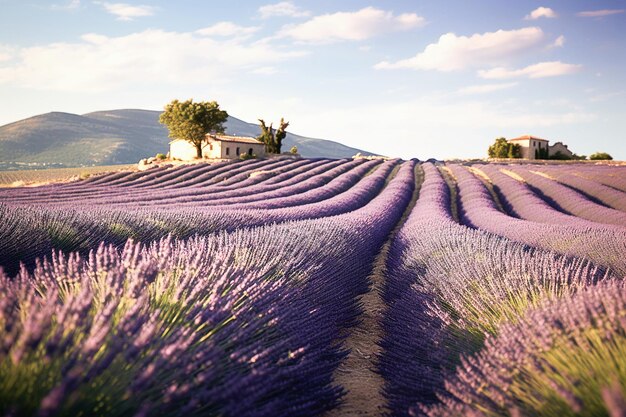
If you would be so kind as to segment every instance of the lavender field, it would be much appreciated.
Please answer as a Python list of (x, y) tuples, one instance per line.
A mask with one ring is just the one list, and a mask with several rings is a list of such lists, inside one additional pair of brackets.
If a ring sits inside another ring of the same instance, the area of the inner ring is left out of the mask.
[[(626, 166), (573, 164), (560, 165), (450, 164), (396, 160), (275, 158), (256, 160), (159, 167), (140, 172), (114, 172), (64, 184), (0, 189), (0, 416), (338, 416), (361, 415), (430, 416), (626, 416), (626, 170)], [(353, 349), (356, 328), (369, 346)], [(373, 313), (369, 298), (376, 297), (382, 307)], [(351, 366), (353, 355), (365, 361)], [(367, 316), (376, 318), (371, 328)]]

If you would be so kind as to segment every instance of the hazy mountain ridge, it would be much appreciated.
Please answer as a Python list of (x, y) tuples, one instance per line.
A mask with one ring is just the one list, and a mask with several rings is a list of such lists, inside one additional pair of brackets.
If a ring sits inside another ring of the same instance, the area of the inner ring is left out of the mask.
[[(101, 111), (79, 115), (69, 113), (55, 112), (40, 115), (5, 125), (0, 127), (0, 169), (13, 168), (32, 168), (31, 164), (49, 167), (124, 164), (136, 162), (140, 159), (168, 151), (170, 139), (166, 128), (158, 123), (159, 111), (125, 109), (119, 110)], [(283, 142), (283, 150), (288, 151), (293, 145), (297, 146), (300, 154), (306, 157), (324, 157), (337, 158), (350, 157), (359, 152), (366, 155), (370, 153), (328, 140), (309, 138), (289, 133)], [(229, 116), (226, 126), (226, 132), (230, 134), (249, 136), (256, 136), (261, 133), (257, 125)]]

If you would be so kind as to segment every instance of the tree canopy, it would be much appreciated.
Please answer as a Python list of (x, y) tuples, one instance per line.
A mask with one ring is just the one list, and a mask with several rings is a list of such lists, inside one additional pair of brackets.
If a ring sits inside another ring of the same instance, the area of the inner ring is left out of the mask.
[(272, 122), (268, 127), (263, 119), (258, 119), (260, 123), (260, 127), (262, 132), (257, 138), (257, 139), (265, 144), (265, 149), (267, 153), (281, 154), (282, 141), (286, 136), (286, 129), (289, 125), (289, 122), (285, 122), (283, 117), (281, 118), (278, 129), (273, 129)]
[(198, 158), (202, 158), (202, 145), (208, 133), (224, 133), (224, 124), (229, 116), (226, 111), (220, 110), (219, 105), (216, 101), (206, 102), (195, 102), (191, 99), (184, 101), (174, 100), (165, 106), (164, 111), (160, 116), (159, 123), (166, 125), (169, 130), (169, 137), (175, 139), (183, 139), (193, 144), (196, 148)]
[(512, 144), (507, 141), (505, 137), (501, 137), (496, 139), (494, 143), (488, 149), (488, 156), (492, 158), (521, 158), (521, 149), (520, 145), (516, 144)]

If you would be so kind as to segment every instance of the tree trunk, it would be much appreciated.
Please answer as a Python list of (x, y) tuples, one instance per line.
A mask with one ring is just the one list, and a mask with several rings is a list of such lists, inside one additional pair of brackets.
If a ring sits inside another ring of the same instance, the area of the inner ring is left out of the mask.
[(203, 157), (202, 154), (202, 143), (200, 142), (195, 144), (197, 153), (196, 157), (200, 159)]

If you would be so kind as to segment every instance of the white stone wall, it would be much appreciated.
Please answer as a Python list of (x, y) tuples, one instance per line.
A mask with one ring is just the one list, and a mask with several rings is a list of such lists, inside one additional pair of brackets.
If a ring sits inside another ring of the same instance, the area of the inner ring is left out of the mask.
[(513, 141), (509, 143), (520, 145), (520, 149), (521, 157), (525, 159), (535, 159), (535, 150), (540, 148), (540, 146), (545, 149), (548, 145), (548, 142), (540, 141), (533, 139), (529, 139), (527, 140), (523, 140)]
[(219, 141), (215, 141), (211, 140), (203, 146), (203, 157), (208, 158), (217, 159), (222, 158), (222, 143)]
[(187, 160), (191, 160), (195, 159), (197, 154), (195, 146), (189, 142), (184, 140), (175, 140), (170, 143), (170, 158), (173, 159)]
[(234, 142), (222, 141), (221, 158), (225, 159), (229, 159), (239, 158), (240, 155), (244, 153), (248, 153), (252, 149), (252, 153), (258, 157), (262, 157), (265, 156), (265, 145), (261, 143), (257, 144)]
[[(252, 149), (252, 153), (258, 157), (265, 157), (265, 145), (261, 143), (248, 143), (232, 142), (215, 140), (211, 140), (203, 146), (202, 153), (204, 158), (217, 159), (238, 159), (242, 153), (247, 153)], [(181, 140), (170, 141), (170, 158), (184, 160), (184, 161), (196, 159), (196, 149), (194, 145), (187, 141)]]

